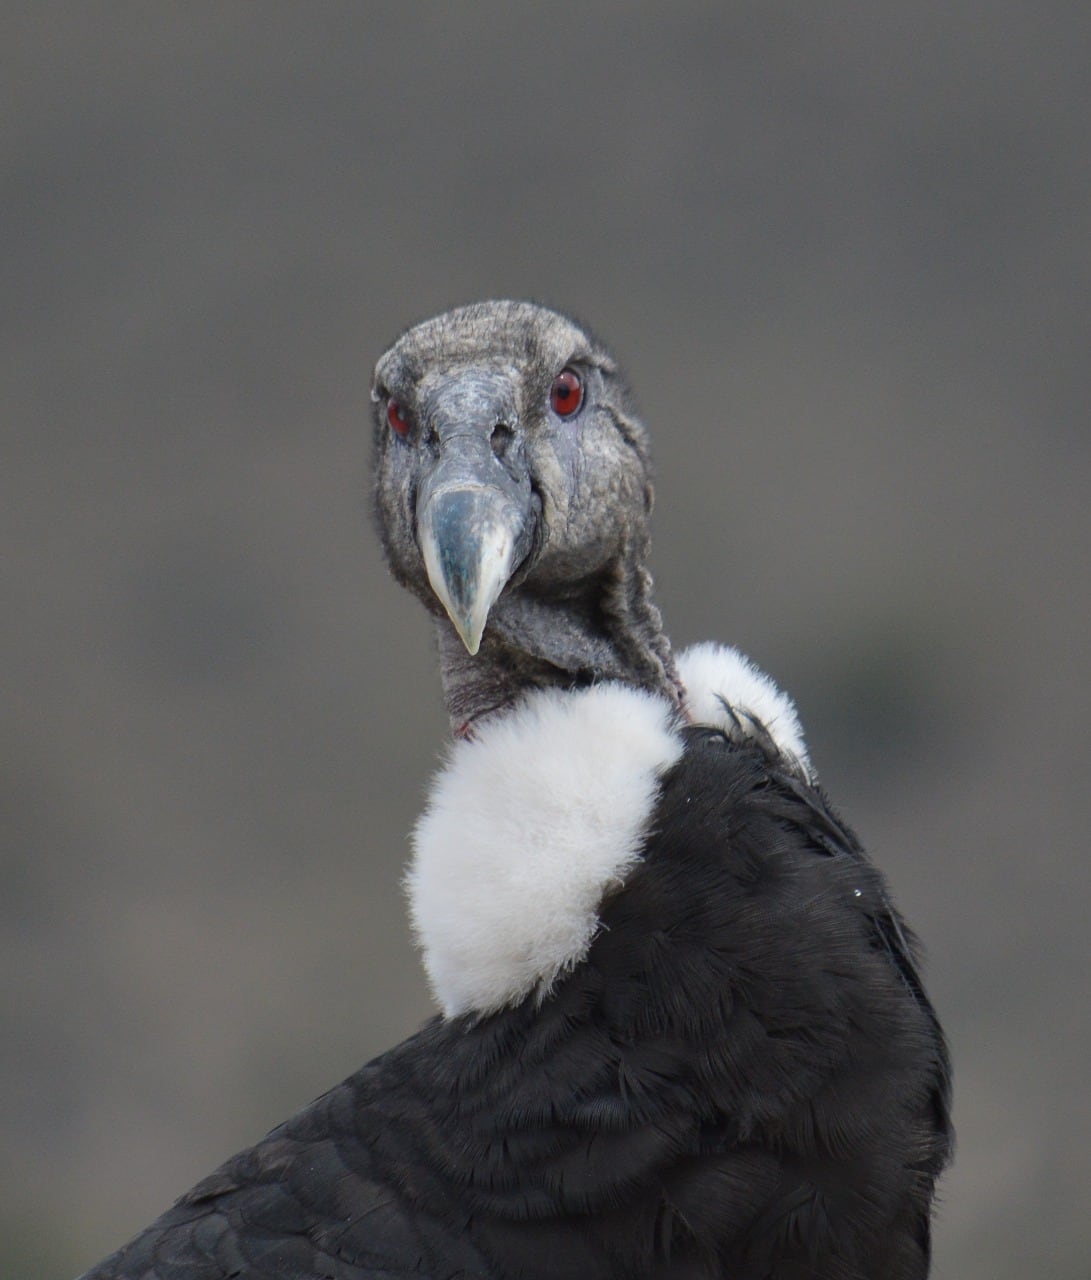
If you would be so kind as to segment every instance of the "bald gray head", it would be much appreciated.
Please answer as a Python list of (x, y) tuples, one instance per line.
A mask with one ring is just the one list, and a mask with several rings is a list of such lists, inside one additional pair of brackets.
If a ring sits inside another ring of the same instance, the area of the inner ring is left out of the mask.
[(376, 408), (376, 506), (383, 545), (394, 575), (439, 619), (446, 696), (456, 728), (513, 700), (525, 686), (620, 679), (677, 697), (678, 684), (646, 572), (652, 498), (646, 433), (631, 409), (628, 391), (611, 356), (591, 335), (559, 313), (525, 302), (485, 302), (452, 311), (408, 330), (376, 365), (372, 394)]

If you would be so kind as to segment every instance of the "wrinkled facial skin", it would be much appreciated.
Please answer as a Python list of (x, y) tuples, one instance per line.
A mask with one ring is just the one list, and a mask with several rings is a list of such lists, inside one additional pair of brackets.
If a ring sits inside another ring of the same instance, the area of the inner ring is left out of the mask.
[[(429, 582), (422, 554), (420, 520), (434, 491), (453, 482), (495, 489), (524, 523), (517, 533), (509, 587), (548, 595), (578, 589), (615, 560), (638, 524), (643, 529), (651, 502), (645, 433), (629, 409), (629, 396), (605, 350), (565, 316), (527, 303), (483, 303), (453, 311), (410, 329), (379, 361), (375, 371), (376, 511), (384, 548), (396, 577), (437, 614), (443, 610)], [(557, 375), (567, 367), (576, 371), (583, 383), (583, 402), (577, 413), (563, 418), (550, 408), (550, 390)], [(386, 413), (393, 399), (405, 424), (404, 436), (392, 429)]]

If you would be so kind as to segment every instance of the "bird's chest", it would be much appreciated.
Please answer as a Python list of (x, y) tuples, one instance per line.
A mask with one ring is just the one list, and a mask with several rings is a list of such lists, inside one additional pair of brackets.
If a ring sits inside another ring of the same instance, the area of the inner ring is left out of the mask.
[(584, 958), (599, 926), (599, 908), (605, 896), (619, 888), (638, 861), (662, 777), (682, 754), (682, 742), (671, 726), (671, 709), (663, 700), (619, 685), (603, 685), (577, 692), (541, 692), (504, 717), (485, 724), (473, 740), (457, 743), (435, 782), (428, 807), (414, 834), (414, 859), (407, 879), (412, 919), (434, 994), (447, 1015), (492, 1013), (545, 989)]

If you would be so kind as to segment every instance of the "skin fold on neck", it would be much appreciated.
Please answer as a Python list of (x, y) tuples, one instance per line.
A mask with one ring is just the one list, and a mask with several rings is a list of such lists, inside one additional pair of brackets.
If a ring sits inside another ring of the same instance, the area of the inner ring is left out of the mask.
[[(683, 700), (682, 686), (657, 608), (650, 599), (650, 577), (643, 571), (634, 575), (612, 575), (560, 600), (517, 589), (497, 603), (477, 655), (470, 657), (447, 617), (436, 618), (440, 664), (445, 703), (454, 736), (466, 737), (478, 719), (504, 711), (533, 689), (569, 689), (612, 680), (661, 695), (680, 712)], [(637, 590), (618, 589), (621, 582), (637, 583)]]

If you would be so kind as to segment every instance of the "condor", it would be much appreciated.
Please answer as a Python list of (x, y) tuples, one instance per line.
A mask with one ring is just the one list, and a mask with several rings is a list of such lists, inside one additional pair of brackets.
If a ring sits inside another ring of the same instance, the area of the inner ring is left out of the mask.
[(709, 644), (674, 656), (650, 592), (648, 440), (615, 362), (599, 342), (565, 316), (526, 302), (488, 302), (459, 309), (412, 328), (379, 360), (374, 381), (377, 524), (392, 573), (433, 614), (453, 743), (416, 830), (408, 886), (412, 919), (441, 1015), (209, 1176), (86, 1280), (490, 1278), (496, 1280), (911, 1280), (927, 1275), (933, 1186), (950, 1153), (949, 1068), (942, 1033), (923, 989), (913, 944), (878, 873), (819, 787), (791, 701), (737, 652)]

